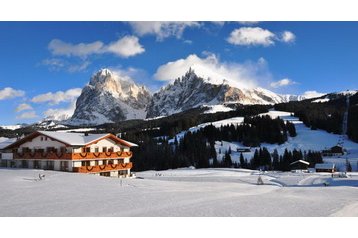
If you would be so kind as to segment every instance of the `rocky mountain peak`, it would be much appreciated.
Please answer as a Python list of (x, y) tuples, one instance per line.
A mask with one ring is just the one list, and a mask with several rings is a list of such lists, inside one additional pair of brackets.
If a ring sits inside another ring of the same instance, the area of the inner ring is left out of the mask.
[(143, 86), (139, 86), (130, 78), (108, 69), (101, 69), (92, 76), (88, 85), (84, 87), (80, 96), (77, 100), (75, 112), (69, 121), (69, 124), (99, 124), (111, 122), (117, 122), (132, 119), (144, 119), (146, 114), (145, 111), (148, 104), (151, 98), (149, 91)]

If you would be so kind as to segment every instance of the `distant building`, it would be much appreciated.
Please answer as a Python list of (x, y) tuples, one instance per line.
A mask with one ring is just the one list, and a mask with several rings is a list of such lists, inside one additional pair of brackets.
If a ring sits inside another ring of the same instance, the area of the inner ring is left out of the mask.
[(293, 170), (307, 170), (309, 166), (310, 163), (306, 161), (302, 160), (298, 160), (293, 162), (290, 164), (290, 169)]
[(344, 155), (344, 148), (341, 146), (337, 145), (335, 146), (334, 146), (327, 150), (322, 150), (322, 156), (339, 156)]
[(335, 164), (331, 163), (318, 163), (320, 164), (316, 164), (315, 167), (316, 172), (323, 172), (334, 173), (336, 170)]
[(132, 156), (130, 148), (137, 145), (119, 138), (111, 134), (67, 133), (63, 132), (37, 131), (17, 141), (6, 146), (2, 150), (2, 157), (0, 161), (2, 167), (29, 168), (62, 171), (66, 171), (82, 173), (90, 173), (105, 176), (130, 176), (130, 171), (132, 167), (130, 160)]
[(251, 151), (249, 147), (240, 147), (242, 148), (238, 147), (237, 150), (237, 152), (243, 152), (241, 153), (251, 152)]

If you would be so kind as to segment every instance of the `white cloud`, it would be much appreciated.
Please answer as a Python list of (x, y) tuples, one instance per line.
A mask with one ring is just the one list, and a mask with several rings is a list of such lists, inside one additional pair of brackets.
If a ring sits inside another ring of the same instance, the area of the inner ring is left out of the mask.
[(20, 104), (15, 110), (17, 112), (28, 110), (33, 110), (32, 106), (28, 104), (24, 103)]
[(235, 45), (250, 46), (259, 46), (259, 45), (267, 47), (275, 44), (275, 41), (281, 41), (286, 43), (290, 43), (294, 42), (296, 37), (292, 32), (288, 31), (284, 31), (281, 35), (277, 35), (269, 30), (258, 27), (242, 27), (232, 31), (227, 39), (228, 42)]
[(287, 43), (291, 43), (295, 41), (296, 37), (292, 32), (288, 31), (284, 31), (281, 35), (281, 39), (282, 41)]
[(283, 79), (275, 82), (273, 82), (269, 85), (274, 88), (277, 88), (291, 85), (296, 84), (298, 84), (290, 79), (286, 78)]
[(110, 43), (105, 49), (106, 52), (109, 52), (121, 57), (125, 57), (125, 58), (139, 54), (143, 53), (145, 50), (141, 44), (140, 46), (139, 40), (137, 37), (133, 36), (126, 36), (122, 38), (115, 42)]
[(6, 87), (6, 88), (0, 90), (0, 100), (10, 99), (13, 98), (17, 97), (21, 97), (25, 95), (25, 92), (21, 90), (16, 90), (10, 87)]
[[(107, 45), (100, 41), (96, 41), (91, 43), (84, 43), (74, 44), (65, 42), (58, 39), (54, 39), (49, 43), (48, 48), (53, 55), (60, 56), (65, 56), (69, 57), (73, 56), (78, 57), (85, 58), (90, 55), (97, 54), (111, 53), (117, 56), (126, 58), (132, 56), (143, 53), (145, 50), (142, 45), (140, 45), (138, 38), (134, 36), (125, 36), (116, 41), (112, 42)], [(51, 63), (58, 63), (56, 62), (48, 62)]]
[(73, 114), (75, 110), (76, 106), (76, 100), (73, 100), (69, 105), (67, 108), (51, 108), (45, 111), (44, 114), (46, 118), (46, 119), (53, 120), (65, 120), (70, 118)]
[(312, 90), (314, 91), (307, 91), (302, 94), (302, 96), (303, 96), (308, 99), (311, 98), (319, 97), (324, 95), (327, 93), (322, 93)]
[(219, 58), (214, 54), (207, 54), (205, 58), (201, 58), (194, 54), (190, 54), (187, 58), (181, 59), (161, 65), (157, 70), (154, 76), (157, 80), (170, 81), (182, 76), (187, 72), (190, 67), (195, 70), (195, 73), (199, 76), (210, 79), (212, 83), (221, 82), (225, 79), (237, 87), (244, 88), (250, 88), (256, 86), (261, 77), (260, 73), (266, 70), (266, 62), (262, 57), (256, 62), (247, 62), (242, 64), (227, 62), (220, 62)]
[(29, 112), (25, 112), (21, 114), (18, 116), (16, 116), (16, 119), (30, 119), (37, 118), (38, 116), (35, 111), (31, 111)]
[(62, 102), (70, 102), (76, 99), (81, 93), (82, 89), (80, 88), (75, 88), (64, 91), (59, 91), (54, 93), (50, 92), (43, 94), (38, 95), (32, 98), (31, 101), (35, 103), (48, 103), (52, 105), (58, 104)]
[(269, 31), (270, 30), (263, 29), (259, 27), (243, 27), (233, 30), (227, 40), (227, 41), (232, 44), (237, 45), (243, 45), (247, 46), (256, 45), (260, 45), (267, 46), (274, 45), (274, 42), (275, 34)]
[(91, 54), (99, 54), (103, 52), (102, 50), (104, 45), (105, 44), (100, 41), (98, 41), (90, 43), (85, 43), (73, 44), (64, 42), (58, 39), (54, 39), (49, 43), (48, 48), (54, 56), (55, 55), (69, 56), (85, 57)]
[(171, 37), (175, 37), (179, 39), (182, 37), (183, 33), (186, 28), (195, 27), (200, 27), (201, 25), (200, 23), (196, 22), (185, 21), (183, 22), (172, 22), (168, 21), (164, 22), (156, 21), (140, 21), (136, 22), (129, 22), (130, 25), (135, 33), (140, 36), (147, 35), (155, 35), (157, 40), (160, 41), (164, 40), (166, 38)]

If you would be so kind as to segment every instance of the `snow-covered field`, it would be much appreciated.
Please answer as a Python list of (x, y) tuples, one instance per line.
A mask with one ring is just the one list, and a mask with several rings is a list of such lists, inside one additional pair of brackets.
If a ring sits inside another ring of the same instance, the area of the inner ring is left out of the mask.
[[(124, 179), (101, 177), (92, 175), (25, 169), (0, 169), (0, 216), (358, 216), (358, 173), (351, 173), (349, 178), (332, 178), (327, 174), (277, 173), (268, 173), (261, 175), (265, 185), (255, 185), (260, 172), (240, 169), (182, 169), (162, 171), (148, 171), (137, 173), (137, 179)], [(45, 180), (38, 180), (38, 173), (46, 174)], [(323, 183), (330, 183), (324, 187)]]

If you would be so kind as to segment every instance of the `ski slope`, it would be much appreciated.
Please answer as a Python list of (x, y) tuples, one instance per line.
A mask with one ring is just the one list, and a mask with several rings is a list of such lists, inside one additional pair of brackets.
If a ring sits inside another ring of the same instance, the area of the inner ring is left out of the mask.
[[(126, 216), (185, 216), (201, 217), (206, 216), (312, 216), (358, 216), (357, 206), (358, 188), (358, 173), (351, 173), (348, 179), (331, 178), (326, 174), (272, 173), (266, 173), (261, 175), (265, 185), (255, 185), (260, 172), (240, 169), (183, 169), (160, 171), (148, 171), (137, 173), (137, 179), (123, 179), (103, 177), (85, 174), (25, 169), (0, 169), (0, 216)], [(44, 180), (38, 180), (39, 173), (47, 175)], [(329, 186), (324, 186), (322, 182), (329, 182)]]
[[(279, 117), (285, 121), (289, 121), (295, 124), (297, 135), (296, 137), (289, 137), (287, 141), (281, 145), (275, 144), (262, 143), (261, 146), (267, 148), (272, 153), (276, 148), (279, 154), (283, 154), (285, 149), (291, 150), (295, 149), (305, 151), (312, 150), (319, 151), (330, 148), (340, 143), (341, 143), (348, 153), (341, 157), (324, 157), (324, 161), (336, 163), (339, 169), (343, 170), (345, 167), (345, 159), (347, 158), (351, 163), (353, 170), (357, 170), (358, 156), (358, 144), (350, 140), (345, 136), (329, 133), (323, 130), (312, 130), (304, 125), (297, 117), (292, 116), (290, 112), (286, 112), (272, 110), (267, 113), (259, 114), (262, 115), (268, 115), (273, 118)], [(235, 150), (238, 148), (244, 147), (241, 143), (235, 142), (217, 141), (215, 145), (219, 160), (230, 147), (233, 153), (231, 154), (232, 160), (238, 162), (240, 154)], [(244, 157), (249, 160), (252, 158), (255, 148), (251, 148), (251, 153), (243, 153)], [(212, 123), (219, 127), (220, 121)], [(226, 122), (231, 121), (228, 118)]]

